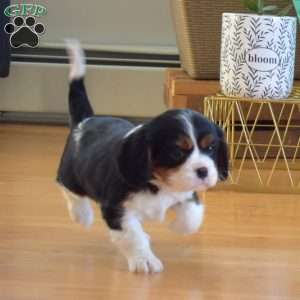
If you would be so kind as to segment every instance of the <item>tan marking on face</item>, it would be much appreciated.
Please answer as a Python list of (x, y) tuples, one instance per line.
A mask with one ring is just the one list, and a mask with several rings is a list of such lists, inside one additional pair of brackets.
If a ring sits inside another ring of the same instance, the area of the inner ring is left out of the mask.
[(169, 177), (179, 169), (177, 168), (173, 168), (171, 169), (159, 167), (156, 167), (153, 172), (154, 177), (158, 180), (166, 184), (170, 183), (169, 182)]
[(199, 140), (199, 146), (203, 149), (205, 149), (209, 147), (214, 141), (214, 136), (212, 134), (208, 134), (206, 135)]
[(176, 145), (183, 150), (191, 150), (193, 147), (193, 143), (190, 137), (182, 135), (183, 136), (180, 136), (176, 142)]
[(160, 181), (166, 183), (168, 183), (168, 179), (170, 175), (170, 170), (169, 170), (165, 168), (155, 168), (154, 172), (153, 170), (154, 177), (158, 179)]

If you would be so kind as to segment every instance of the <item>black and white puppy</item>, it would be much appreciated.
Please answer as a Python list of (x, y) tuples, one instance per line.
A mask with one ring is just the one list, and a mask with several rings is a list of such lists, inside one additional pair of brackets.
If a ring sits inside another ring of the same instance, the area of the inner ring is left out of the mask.
[(124, 119), (109, 117), (96, 117), (88, 99), (83, 80), (86, 68), (84, 54), (78, 43), (74, 42), (68, 45), (71, 61), (69, 103), (71, 122), (71, 130), (62, 156), (57, 178), (68, 200), (68, 207), (72, 219), (88, 227), (93, 223), (94, 215), (90, 202), (91, 198), (99, 204), (104, 219), (109, 229), (112, 239), (127, 259), (130, 272), (161, 272), (164, 266), (151, 250), (149, 236), (143, 231), (142, 224), (144, 220), (156, 220), (163, 221), (168, 208), (175, 209), (176, 217), (170, 228), (184, 234), (196, 232), (203, 221), (204, 206), (198, 199), (195, 191), (203, 191), (215, 185), (219, 179), (226, 179), (228, 172), (227, 145), (224, 141), (222, 130), (199, 113), (191, 110), (170, 110), (142, 125), (136, 126)]

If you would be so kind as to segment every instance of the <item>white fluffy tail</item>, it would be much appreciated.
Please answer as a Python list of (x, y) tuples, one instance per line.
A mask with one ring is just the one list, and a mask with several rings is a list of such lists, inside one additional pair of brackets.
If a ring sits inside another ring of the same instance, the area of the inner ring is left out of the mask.
[(83, 78), (86, 72), (86, 64), (85, 55), (83, 49), (82, 50), (79, 40), (68, 39), (66, 41), (65, 39), (68, 54), (70, 59), (70, 71), (69, 75), (70, 81), (77, 79)]

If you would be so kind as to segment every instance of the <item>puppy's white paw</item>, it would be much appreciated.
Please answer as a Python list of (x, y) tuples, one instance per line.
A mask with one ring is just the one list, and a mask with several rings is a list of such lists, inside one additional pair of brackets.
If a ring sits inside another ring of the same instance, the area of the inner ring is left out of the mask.
[(129, 270), (130, 272), (145, 273), (157, 273), (163, 271), (163, 265), (161, 261), (153, 254), (150, 254), (146, 256), (135, 256), (128, 258), (128, 262)]
[(203, 222), (204, 214), (204, 205), (201, 203), (189, 202), (185, 202), (176, 207), (176, 219), (171, 223), (169, 227), (171, 230), (181, 234), (191, 234), (197, 232), (197, 231)]
[(89, 201), (89, 199), (85, 198), (80, 198), (82, 199), (77, 199), (74, 201), (68, 203), (68, 205), (70, 216), (72, 220), (79, 223), (85, 227), (88, 228), (94, 223), (94, 212)]

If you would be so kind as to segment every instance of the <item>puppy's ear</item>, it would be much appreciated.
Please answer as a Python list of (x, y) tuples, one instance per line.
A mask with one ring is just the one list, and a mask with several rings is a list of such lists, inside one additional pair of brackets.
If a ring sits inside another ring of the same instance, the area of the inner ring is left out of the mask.
[(141, 129), (125, 138), (121, 147), (118, 159), (118, 163), (121, 174), (127, 183), (132, 186), (138, 187), (145, 186), (150, 179), (152, 174), (151, 167), (151, 151), (147, 139), (145, 131)]
[(223, 130), (217, 125), (215, 125), (217, 130), (217, 134), (219, 138), (218, 148), (216, 156), (216, 162), (219, 175), (219, 179), (223, 181), (227, 179), (228, 175), (229, 164), (228, 157), (228, 153), (227, 144), (224, 137)]

